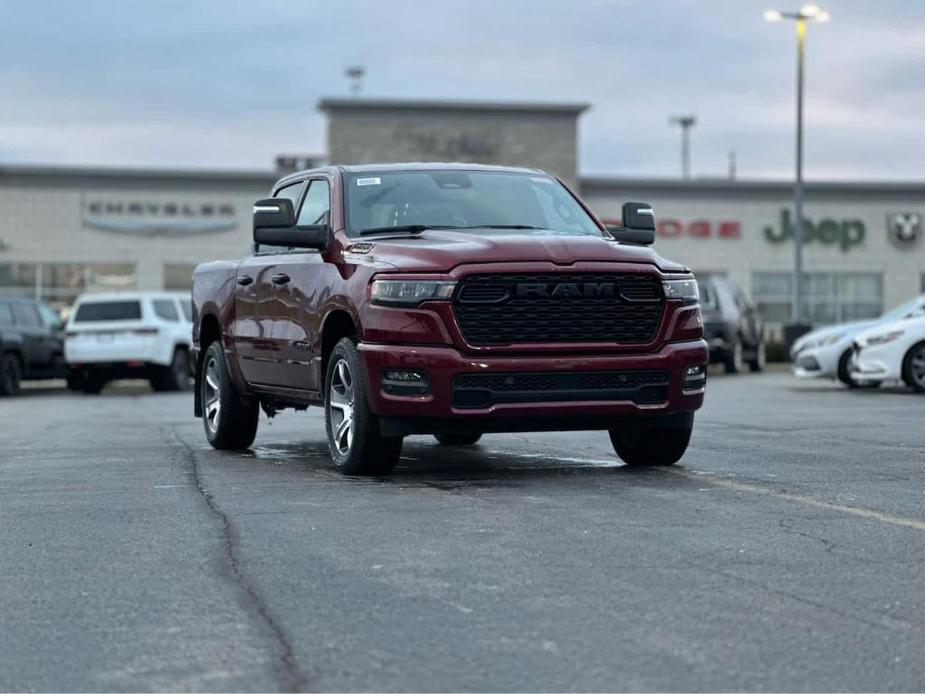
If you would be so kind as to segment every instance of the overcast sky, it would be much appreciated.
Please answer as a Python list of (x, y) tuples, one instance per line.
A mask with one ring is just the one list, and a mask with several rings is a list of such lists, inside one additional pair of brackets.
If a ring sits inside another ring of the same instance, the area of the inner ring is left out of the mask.
[[(368, 69), (363, 95), (384, 97), (565, 101), (589, 102), (592, 107), (580, 120), (580, 171), (585, 174), (676, 176), (679, 171), (679, 133), (667, 124), (670, 113), (696, 113), (699, 122), (691, 134), (694, 175), (725, 176), (729, 149), (736, 150), (740, 178), (790, 177), (793, 158), (795, 39), (791, 23), (768, 24), (762, 18), (765, 0), (560, 0), (264, 0), (248, 2), (0, 0), (0, 165), (13, 162), (80, 165), (269, 169), (277, 152), (323, 153), (325, 118), (314, 109), (319, 97), (347, 95), (344, 66), (363, 63)], [(833, 21), (808, 27), (806, 175), (815, 179), (925, 179), (925, 0), (827, 0)]]

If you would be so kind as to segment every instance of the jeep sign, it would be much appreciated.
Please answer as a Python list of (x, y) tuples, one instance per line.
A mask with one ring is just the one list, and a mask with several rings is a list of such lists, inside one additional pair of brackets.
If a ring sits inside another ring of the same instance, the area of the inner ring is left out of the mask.
[[(865, 240), (866, 230), (864, 223), (860, 219), (837, 220), (829, 218), (824, 218), (815, 223), (808, 219), (804, 218), (804, 239), (806, 243), (819, 243), (825, 245), (838, 245), (843, 252), (847, 252), (854, 246), (860, 245)], [(767, 240), (773, 243), (781, 243), (793, 238), (794, 232), (790, 209), (785, 208), (780, 211), (780, 225), (776, 228), (772, 225), (764, 226), (764, 235)]]

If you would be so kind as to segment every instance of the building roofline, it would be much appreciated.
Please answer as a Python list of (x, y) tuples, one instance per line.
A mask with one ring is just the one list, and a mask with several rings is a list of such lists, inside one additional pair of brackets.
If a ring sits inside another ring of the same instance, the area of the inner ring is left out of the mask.
[[(754, 192), (791, 194), (794, 186), (794, 182), (785, 180), (751, 179), (697, 178), (693, 179), (616, 177), (595, 175), (587, 176), (579, 175), (579, 179), (582, 190), (627, 188), (671, 192), (716, 192), (743, 193)], [(803, 182), (808, 192), (826, 192), (839, 193), (843, 192), (878, 193), (908, 193), (925, 195), (925, 181), (900, 181), (878, 180), (858, 181), (811, 180)]]
[(325, 112), (339, 110), (440, 110), (549, 113), (559, 113), (579, 115), (590, 108), (589, 103), (533, 102), (506, 102), (467, 100), (392, 99), (387, 99), (352, 97), (329, 97), (320, 99), (317, 105), (318, 110)]
[(262, 184), (274, 182), (282, 175), (272, 169), (260, 170), (227, 170), (121, 167), (69, 166), (22, 164), (0, 165), (0, 185), (7, 179), (18, 178), (49, 179), (54, 178), (76, 178), (98, 180), (115, 180), (125, 182), (143, 182), (155, 180), (198, 181), (209, 183), (257, 183)]

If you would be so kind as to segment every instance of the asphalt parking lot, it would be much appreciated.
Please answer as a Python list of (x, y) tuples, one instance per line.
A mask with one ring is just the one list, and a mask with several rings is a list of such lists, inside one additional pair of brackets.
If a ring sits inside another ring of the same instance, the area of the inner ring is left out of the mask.
[(153, 395), (141, 389), (118, 388), (93, 398), (40, 387), (0, 403), (0, 690), (922, 690), (925, 686), (925, 399), (898, 388), (853, 393), (830, 383), (798, 383), (779, 373), (712, 378), (689, 453), (676, 468), (638, 471), (618, 465), (605, 433), (492, 435), (470, 450), (441, 449), (425, 436), (407, 440), (402, 464), (388, 480), (347, 479), (332, 471), (326, 459), (320, 413), (287, 413), (262, 426), (252, 453), (223, 455), (208, 448), (187, 395)]

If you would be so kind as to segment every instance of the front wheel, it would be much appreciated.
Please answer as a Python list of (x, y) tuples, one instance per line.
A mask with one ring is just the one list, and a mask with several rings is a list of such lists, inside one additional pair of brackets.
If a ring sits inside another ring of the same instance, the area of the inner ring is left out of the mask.
[(472, 445), (479, 441), (482, 435), (481, 433), (469, 432), (471, 433), (451, 433), (435, 434), (434, 437), (441, 445), (450, 446), (465, 446)]
[(331, 354), (326, 372), (325, 385), (325, 419), (328, 444), (331, 458), (338, 470), (349, 475), (387, 475), (396, 465), (399, 459), (403, 441), (402, 437), (384, 437), (380, 434), (378, 417), (369, 409), (365, 376), (356, 346), (351, 338), (344, 338), (337, 343)]
[(22, 375), (21, 365), (18, 356), (12, 353), (0, 356), (0, 396), (13, 396), (19, 394)]
[(207, 439), (214, 448), (221, 450), (242, 450), (250, 447), (256, 436), (259, 418), (259, 407), (256, 400), (243, 401), (232, 384), (220, 340), (211, 343), (203, 360), (201, 386), (202, 418)]
[(663, 466), (672, 465), (682, 458), (687, 449), (693, 428), (661, 428), (634, 430), (610, 430), (609, 433), (615, 452), (628, 466)]
[(925, 392), (925, 340), (912, 346), (906, 354), (903, 361), (902, 374), (903, 381), (910, 387), (919, 392)]

